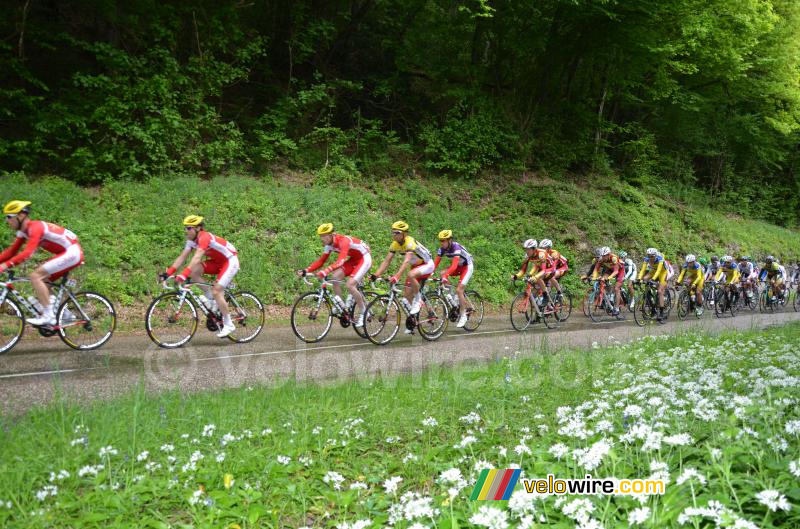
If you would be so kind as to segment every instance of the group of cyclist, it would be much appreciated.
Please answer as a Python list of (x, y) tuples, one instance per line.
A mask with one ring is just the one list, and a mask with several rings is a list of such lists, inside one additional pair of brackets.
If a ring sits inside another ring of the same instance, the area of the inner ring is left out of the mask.
[[(456, 291), (460, 309), (457, 327), (462, 328), (467, 321), (465, 289), (474, 273), (474, 259), (462, 244), (454, 240), (452, 231), (446, 228), (438, 233), (439, 246), (434, 257), (431, 251), (409, 234), (411, 226), (403, 220), (391, 224), (391, 241), (386, 256), (374, 273), (369, 274), (373, 262), (369, 245), (361, 239), (336, 232), (332, 223), (323, 223), (315, 230), (323, 246), (322, 255), (307, 267), (297, 271), (298, 275), (316, 274), (322, 280), (331, 279), (337, 299), (341, 302), (342, 282), (349, 292), (348, 301), (356, 305), (358, 316), (354, 322), (357, 327), (364, 327), (365, 300), (358, 287), (367, 275), (373, 282), (384, 275), (397, 254), (403, 255), (403, 261), (388, 281), (394, 285), (406, 274), (403, 303), (411, 316), (420, 312), (422, 286), (437, 270), (443, 258), (451, 259), (451, 265), (440, 273), (439, 280), (458, 277)], [(83, 251), (75, 233), (58, 225), (31, 218), (31, 201), (14, 200), (5, 205), (3, 211), (7, 224), (17, 233), (14, 243), (0, 254), (0, 273), (26, 262), (39, 247), (55, 255), (36, 268), (31, 275), (31, 282), (42, 309), (40, 316), (26, 320), (34, 326), (54, 326), (56, 321), (48, 284), (84, 263)], [(165, 280), (202, 282), (202, 274), (217, 275), (214, 284), (204, 289), (205, 302), (220, 313), (223, 324), (216, 336), (224, 338), (235, 331), (224, 292), (238, 272), (240, 265), (236, 248), (228, 241), (205, 230), (204, 217), (189, 214), (183, 221), (186, 242), (182, 252), (160, 277)], [(800, 267), (795, 266), (790, 278), (785, 268), (772, 256), (768, 256), (760, 269), (747, 254), (736, 260), (730, 255), (711, 257), (710, 262), (689, 253), (680, 268), (676, 283), (691, 288), (695, 295), (697, 311), (702, 311), (704, 282), (713, 280), (730, 287), (739, 281), (750, 296), (757, 280), (770, 281), (777, 296), (785, 296), (787, 282), (800, 281)], [(632, 304), (634, 283), (652, 281), (657, 284), (659, 312), (664, 313), (664, 291), (675, 274), (675, 267), (655, 248), (648, 248), (640, 268), (624, 251), (613, 253), (609, 247), (599, 247), (583, 280), (613, 280), (616, 299), (615, 316), (622, 318), (623, 288), (629, 289)], [(546, 303), (550, 286), (560, 292), (559, 280), (569, 269), (567, 258), (555, 249), (550, 239), (529, 239), (523, 242), (525, 258), (519, 271), (511, 276), (513, 280), (521, 279), (527, 272), (529, 280), (541, 289)], [(336, 259), (326, 266), (331, 254), (336, 254)]]

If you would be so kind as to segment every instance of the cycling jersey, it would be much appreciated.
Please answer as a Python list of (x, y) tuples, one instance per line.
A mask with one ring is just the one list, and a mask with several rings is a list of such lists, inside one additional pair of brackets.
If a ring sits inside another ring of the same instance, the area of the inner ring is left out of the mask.
[(746, 261), (739, 264), (739, 269), (741, 278), (745, 280), (754, 280), (757, 276), (758, 269), (752, 262)]
[(713, 280), (717, 274), (720, 268), (719, 263), (715, 264), (712, 262), (706, 266), (705, 280)]
[[(361, 266), (354, 266), (368, 258), (371, 266), (371, 259), (369, 246), (365, 242), (353, 237), (339, 234), (334, 234), (332, 244), (324, 246), (323, 251), (323, 255), (306, 269), (307, 272), (312, 272), (322, 267), (329, 257), (331, 253), (335, 253), (339, 255), (336, 261), (324, 269), (326, 275), (332, 271), (341, 267), (350, 268), (354, 267), (360, 271)], [(346, 267), (346, 260), (351, 265)], [(346, 275), (352, 275), (347, 273), (349, 270), (345, 270)]]
[(402, 244), (392, 241), (389, 250), (390, 253), (399, 253), (405, 255), (411, 253), (412, 257), (411, 262), (412, 266), (424, 263), (432, 263), (432, 257), (429, 250), (410, 236), (406, 236)]
[(739, 269), (736, 263), (729, 263), (721, 266), (714, 280), (719, 282), (723, 275), (724, 275), (728, 284), (732, 283), (739, 279), (740, 275)]
[(209, 260), (221, 263), (229, 260), (239, 255), (236, 248), (229, 242), (222, 238), (214, 235), (206, 231), (200, 231), (195, 240), (186, 240), (185, 249), (199, 249), (204, 251)]
[(592, 277), (593, 280), (598, 278), (603, 273), (615, 278), (621, 282), (625, 274), (625, 269), (624, 262), (616, 255), (612, 253), (601, 259), (595, 267)]
[(548, 256), (553, 262), (557, 270), (559, 270), (568, 268), (568, 261), (566, 257), (565, 257), (557, 251), (551, 248), (546, 250)]
[(780, 270), (783, 268), (778, 262), (774, 262), (770, 265), (765, 265), (761, 271), (760, 280), (780, 278), (784, 277), (784, 273)]
[(662, 285), (666, 285), (669, 271), (667, 262), (661, 255), (651, 257), (646, 257), (644, 260), (637, 279), (640, 280), (652, 269), (651, 280), (660, 282)]
[(446, 271), (442, 273), (442, 278), (444, 279), (451, 275), (459, 274), (459, 284), (467, 284), (473, 272), (474, 266), (472, 257), (462, 245), (452, 241), (449, 248), (445, 249), (440, 247), (437, 251), (437, 255), (434, 261), (434, 272), (441, 261), (442, 257), (449, 257), (453, 259), (451, 265)]
[[(14, 243), (0, 254), (0, 263), (4, 263), (9, 267), (14, 267), (28, 260), (39, 247), (56, 256), (43, 263), (42, 267), (48, 274), (51, 280), (57, 279), (72, 269), (83, 264), (83, 252), (76, 235), (71, 231), (58, 225), (38, 220), (30, 220), (24, 230), (17, 231)], [(26, 246), (19, 252), (24, 242)]]
[(624, 280), (630, 280), (634, 279), (637, 275), (637, 267), (632, 259), (626, 257), (623, 262), (624, 263), (625, 273)]
[(678, 276), (677, 283), (682, 283), (685, 278), (692, 280), (692, 286), (702, 288), (705, 276), (703, 266), (696, 262), (691, 263), (684, 263)]
[(541, 278), (544, 274), (552, 271), (553, 267), (553, 263), (544, 249), (535, 249), (531, 257), (526, 256), (526, 260), (524, 261), (520, 271), (516, 275), (516, 277), (520, 278), (524, 275), (528, 268), (529, 263), (533, 265), (529, 274), (530, 277)]

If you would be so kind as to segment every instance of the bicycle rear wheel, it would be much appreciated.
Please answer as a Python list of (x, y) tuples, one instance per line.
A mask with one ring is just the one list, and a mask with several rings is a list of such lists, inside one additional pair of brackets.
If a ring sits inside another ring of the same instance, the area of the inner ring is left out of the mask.
[(368, 339), (377, 345), (384, 345), (388, 343), (395, 337), (399, 330), (401, 321), (401, 310), (396, 300), (391, 298), (387, 295), (380, 295), (371, 301), (366, 307), (365, 324)]
[(291, 324), (294, 334), (301, 340), (307, 343), (315, 343), (321, 341), (327, 334), (331, 328), (333, 316), (330, 302), (317, 292), (308, 292), (298, 297), (292, 308), (291, 315)]
[(559, 322), (557, 310), (552, 300), (548, 300), (544, 307), (542, 311), (542, 318), (543, 322), (548, 329), (552, 329), (557, 327)]
[(638, 326), (643, 327), (653, 319), (655, 318), (655, 313), (654, 294), (646, 289), (636, 302), (634, 309), (634, 318), (635, 322)]
[(425, 296), (419, 312), (417, 315), (418, 321), (417, 327), (421, 335), (425, 340), (434, 341), (441, 337), (448, 325), (448, 314), (445, 301), (435, 294), (430, 294)]
[(793, 307), (794, 311), (799, 312), (800, 312), (800, 290), (796, 290), (793, 295)]
[(265, 311), (262, 303), (257, 296), (249, 292), (243, 291), (239, 291), (234, 293), (226, 293), (226, 297), (229, 305), (230, 313), (232, 319), (237, 329), (227, 337), (232, 341), (238, 343), (246, 343), (251, 341), (259, 335), (264, 326), (265, 318)]
[(572, 297), (569, 291), (564, 290), (556, 293), (554, 304), (556, 309), (559, 322), (565, 322), (570, 317), (572, 310)]
[(604, 306), (605, 300), (600, 297), (600, 291), (597, 292), (589, 296), (588, 315), (593, 322), (603, 322), (604, 316), (607, 312)]
[(24, 331), (25, 323), (25, 319), (21, 310), (16, 302), (7, 297), (0, 306), (0, 354), (4, 354), (13, 348), (19, 341)]
[(510, 312), (510, 316), (512, 327), (516, 330), (521, 332), (527, 329), (530, 325), (535, 314), (535, 310), (532, 306), (532, 301), (526, 292), (519, 292), (512, 301)]
[[(366, 328), (365, 330), (367, 317), (365, 314), (365, 326), (357, 327), (355, 324), (360, 313), (357, 303), (350, 309), (350, 320), (354, 324), (352, 326), (357, 335), (362, 338), (368, 339)], [(379, 295), (377, 292), (367, 291), (362, 292), (364, 298), (365, 308), (366, 313), (366, 306)]]
[(188, 297), (178, 292), (168, 292), (155, 298), (146, 311), (145, 320), (147, 334), (154, 343), (160, 347), (167, 348), (177, 348), (189, 342), (196, 331), (198, 322), (198, 314), (197, 309)]
[(476, 330), (482, 322), (484, 315), (484, 303), (480, 295), (476, 291), (472, 290), (464, 293), (467, 303), (466, 307), (467, 321), (463, 328), (467, 331), (471, 332)]

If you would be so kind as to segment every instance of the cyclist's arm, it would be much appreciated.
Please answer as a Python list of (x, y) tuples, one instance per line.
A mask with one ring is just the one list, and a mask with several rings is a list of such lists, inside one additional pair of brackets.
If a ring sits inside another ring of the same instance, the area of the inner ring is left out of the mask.
[(600, 276), (601, 268), (602, 270), (602, 266), (598, 261), (593, 267), (592, 271), (591, 272), (591, 280), (593, 281), (597, 280)]
[(716, 276), (714, 277), (714, 281), (719, 282), (721, 279), (724, 273), (724, 271), (722, 267), (719, 267)]
[(655, 277), (659, 274), (666, 269), (665, 264), (665, 260), (662, 259), (658, 264), (653, 272), (651, 277)]
[(441, 256), (437, 254), (437, 255), (434, 260), (434, 272), (435, 272), (439, 265), (441, 261)]
[(692, 283), (692, 287), (698, 287), (700, 284), (704, 279), (704, 275), (702, 269), (701, 270), (697, 270), (696, 276), (693, 282)]
[[(341, 242), (338, 248), (339, 250), (339, 256), (336, 261), (325, 269), (324, 272), (329, 273), (334, 270), (343, 266), (344, 262), (348, 259), (351, 242), (349, 238), (344, 237), (340, 239)], [(326, 260), (328, 256), (324, 256)]]
[(761, 272), (759, 279), (761, 281), (765, 281), (767, 277), (768, 271), (765, 267)]
[(167, 275), (174, 275), (177, 270), (185, 261), (188, 256), (191, 252), (191, 247), (186, 246), (178, 257), (167, 270)]
[(450, 266), (442, 275), (442, 279), (443, 278), (447, 277), (454, 273), (458, 269), (460, 262), (461, 257), (457, 255), (457, 256), (454, 257)]
[(395, 277), (400, 277), (404, 273), (406, 269), (410, 267), (410, 263), (413, 257), (414, 256), (412, 252), (407, 252), (403, 261), (400, 267), (395, 274)]
[(523, 263), (520, 270), (519, 271), (516, 275), (517, 279), (522, 278), (527, 270), (530, 259), (526, 259)]
[(644, 263), (639, 271), (637, 278), (637, 280), (642, 280), (645, 275), (649, 265), (645, 264)]
[(676, 283), (680, 284), (683, 280), (685, 275), (686, 275), (686, 270), (685, 268), (681, 268), (681, 271), (676, 281)]
[(380, 277), (386, 270), (393, 259), (395, 254), (391, 251), (387, 253), (385, 258), (375, 273), (376, 276)]
[(731, 284), (733, 283), (740, 278), (741, 274), (740, 274), (739, 270), (735, 270), (733, 274), (732, 278), (730, 282)]
[(41, 222), (31, 222), (28, 227), (28, 240), (21, 252), (18, 253), (6, 261), (5, 263), (7, 267), (11, 267), (19, 265), (29, 259), (37, 249), (43, 235), (44, 229)]
[(205, 249), (201, 248), (197, 248), (197, 249), (191, 260), (184, 270), (180, 274), (184, 279), (188, 278), (191, 274), (191, 269), (202, 262), (202, 260), (205, 254)]
[(17, 253), (22, 246), (25, 239), (21, 237), (17, 237), (10, 247), (6, 248), (0, 255), (0, 263), (4, 263)]

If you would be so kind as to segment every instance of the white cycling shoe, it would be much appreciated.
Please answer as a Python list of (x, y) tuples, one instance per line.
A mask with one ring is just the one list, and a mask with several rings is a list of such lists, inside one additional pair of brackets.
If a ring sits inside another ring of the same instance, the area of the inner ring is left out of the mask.
[(228, 325), (227, 324), (223, 326), (222, 330), (218, 333), (215, 335), (219, 338), (225, 338), (232, 334), (236, 329), (235, 325), (232, 324)]
[(47, 326), (45, 325), (54, 326), (58, 323), (54, 315), (43, 315), (36, 318), (30, 318), (26, 319), (27, 323), (33, 326)]
[(468, 320), (468, 316), (466, 313), (462, 313), (456, 325), (457, 328), (463, 328), (467, 322)]

